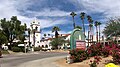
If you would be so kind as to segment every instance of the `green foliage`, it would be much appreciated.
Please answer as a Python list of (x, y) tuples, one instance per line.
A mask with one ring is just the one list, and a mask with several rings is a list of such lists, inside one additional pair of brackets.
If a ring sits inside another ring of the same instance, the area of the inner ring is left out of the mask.
[(0, 30), (0, 46), (5, 43), (7, 43), (7, 38), (2, 30)]
[[(13, 46), (11, 50), (14, 52), (25, 52), (25, 47), (24, 46), (16, 47), (18, 46)], [(26, 47), (26, 52), (28, 52), (28, 49)]]
[(23, 41), (24, 37), (23, 39), (25, 28), (26, 30), (26, 24), (22, 25), (21, 26), (21, 21), (17, 19), (17, 16), (12, 16), (10, 20), (6, 20), (6, 18), (2, 19), (1, 20), (1, 26), (2, 30), (5, 34), (5, 35), (7, 38), (8, 42), (12, 43), (12, 42), (15, 38), (19, 40)]
[(34, 51), (38, 51), (42, 50), (42, 47), (34, 47)]
[(59, 36), (58, 31), (60, 31), (60, 28), (58, 26), (54, 26), (52, 29), (52, 32), (55, 32), (55, 38), (58, 38), (58, 34)]
[(66, 41), (62, 38), (55, 38), (49, 43), (51, 44), (53, 48), (57, 49), (58, 47), (59, 46), (65, 43)]
[(75, 12), (71, 12), (71, 14), (69, 14), (73, 17), (77, 15)]
[(104, 34), (108, 37), (116, 36), (120, 35), (120, 19), (119, 21), (120, 18), (116, 18), (112, 19), (108, 19), (110, 20), (106, 23), (105, 29), (104, 27), (103, 34)]
[(12, 47), (12, 51), (15, 52), (20, 52), (22, 50), (18, 47)]

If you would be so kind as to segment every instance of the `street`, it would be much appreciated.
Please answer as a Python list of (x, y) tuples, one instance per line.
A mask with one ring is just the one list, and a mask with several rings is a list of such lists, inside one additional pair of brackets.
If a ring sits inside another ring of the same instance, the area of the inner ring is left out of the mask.
[(67, 53), (63, 52), (64, 53), (60, 52), (37, 52), (33, 54), (26, 53), (28, 54), (22, 55), (13, 55), (5, 56), (2, 58), (0, 58), (0, 63), (1, 67), (17, 67), (19, 65), (27, 62), (36, 60), (46, 58), (58, 56), (67, 56)]

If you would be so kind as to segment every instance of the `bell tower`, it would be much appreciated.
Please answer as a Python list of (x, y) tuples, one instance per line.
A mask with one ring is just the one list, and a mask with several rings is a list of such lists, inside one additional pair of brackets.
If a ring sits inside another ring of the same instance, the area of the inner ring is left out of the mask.
[(35, 20), (31, 23), (30, 27), (31, 25), (32, 35), (31, 33), (31, 38), (32, 46), (37, 47), (40, 45), (40, 40), (41, 36), (40, 29), (40, 25), (38, 21), (37, 21), (35, 17)]

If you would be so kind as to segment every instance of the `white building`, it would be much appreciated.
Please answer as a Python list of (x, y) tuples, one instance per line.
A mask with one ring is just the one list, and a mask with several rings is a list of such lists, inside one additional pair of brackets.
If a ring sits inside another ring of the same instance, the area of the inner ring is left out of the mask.
[[(51, 49), (52, 47), (50, 43), (51, 42), (54, 37), (55, 39), (54, 35), (53, 38), (46, 38), (41, 40), (40, 43), (40, 47)], [(61, 34), (57, 37), (63, 37), (65, 39), (63, 40), (69, 41), (70, 39), (70, 34)], [(66, 43), (61, 46), (58, 47), (62, 49), (65, 47), (65, 46), (69, 48), (70, 46), (70, 44)]]
[[(31, 46), (39, 47), (38, 46), (40, 45), (41, 35), (39, 22), (36, 21), (36, 20), (32, 22), (31, 25), (30, 40), (31, 44)], [(34, 35), (35, 35), (35, 36), (34, 37)]]

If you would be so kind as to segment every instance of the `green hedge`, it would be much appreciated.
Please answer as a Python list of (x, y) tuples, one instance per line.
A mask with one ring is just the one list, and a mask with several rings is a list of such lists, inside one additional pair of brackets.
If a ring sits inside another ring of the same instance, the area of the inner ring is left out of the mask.
[(42, 47), (34, 47), (34, 51), (38, 51), (42, 50)]
[(22, 50), (18, 47), (12, 47), (12, 51), (15, 52), (20, 52)]

